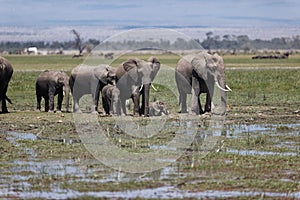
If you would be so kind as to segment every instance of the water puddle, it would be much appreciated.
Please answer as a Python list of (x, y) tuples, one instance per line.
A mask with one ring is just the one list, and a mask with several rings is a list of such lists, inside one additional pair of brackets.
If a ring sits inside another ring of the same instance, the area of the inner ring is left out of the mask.
[[(222, 198), (249, 197), (254, 197), (258, 196), (284, 198), (300, 198), (300, 192), (289, 193), (265, 192), (220, 191), (214, 190), (197, 192), (181, 190), (179, 188), (171, 186), (164, 186), (150, 189), (134, 190), (115, 192), (102, 191), (98, 192), (81, 192), (71, 189), (65, 189), (60, 185), (65, 181), (72, 183), (83, 182), (87, 184), (92, 183), (100, 183), (150, 181), (158, 181), (162, 182), (184, 178), (192, 175), (181, 171), (179, 167), (175, 164), (149, 174), (127, 174), (109, 169), (96, 161), (89, 160), (84, 163), (73, 158), (67, 159), (38, 160), (36, 153), (33, 149), (25, 147), (23, 149), (29, 157), (25, 158), (1, 163), (3, 169), (0, 173), (1, 180), (0, 185), (0, 197), (36, 198), (60, 199), (85, 197), (89, 196), (97, 198), (195, 198)], [(282, 140), (283, 136), (299, 137), (300, 124), (288, 124), (242, 125), (227, 125), (222, 133), (220, 131), (211, 134), (219, 136), (222, 135), (229, 139), (233, 139), (247, 137), (256, 137), (259, 135), (264, 135), (272, 137), (277, 142), (275, 148), (286, 148), (290, 152), (278, 152), (248, 149), (239, 150), (233, 147), (226, 147), (225, 152), (232, 154), (259, 156), (299, 156), (299, 152), (293, 152), (293, 150), (299, 149), (299, 141)], [(0, 132), (2, 134), (6, 134), (6, 139), (14, 145), (21, 147), (20, 141), (25, 140), (35, 141), (41, 139), (47, 140), (50, 142), (59, 142), (71, 145), (76, 142), (81, 142), (62, 139), (53, 139), (37, 137), (35, 134), (29, 133), (5, 132)], [(42, 179), (45, 177), (56, 179), (47, 191), (36, 191), (33, 179)], [(164, 145), (150, 145), (149, 150), (177, 150)], [(201, 142), (204, 140), (201, 135), (195, 137)]]
[(298, 124), (260, 124), (248, 125), (244, 124), (232, 125), (227, 125), (226, 128), (226, 136), (229, 138), (241, 137), (242, 135), (258, 133), (263, 134), (267, 134), (271, 136), (276, 134), (277, 135), (285, 135), (296, 136), (300, 136), (300, 123)]
[(228, 148), (226, 150), (227, 153), (231, 153), (236, 154), (247, 156), (247, 155), (251, 155), (253, 156), (258, 155), (262, 156), (263, 155), (280, 156), (297, 156), (298, 154), (294, 152), (271, 152), (265, 151), (249, 150), (240, 150)]
[(247, 197), (262, 197), (285, 198), (300, 198), (300, 192), (294, 192), (289, 194), (276, 192), (254, 192), (232, 191), (222, 191), (212, 190), (200, 192), (196, 192), (184, 191), (174, 187), (170, 186), (166, 186), (162, 187), (149, 189), (138, 190), (134, 190), (118, 192), (109, 192), (105, 191), (95, 192), (81, 192), (70, 190), (59, 189), (53, 192), (48, 192), (44, 191), (40, 192), (27, 192), (19, 193), (7, 191), (7, 195), (16, 197), (21, 198), (38, 198), (55, 199), (78, 198), (83, 197), (106, 198), (123, 198), (127, 199), (136, 198), (147, 198), (145, 199), (154, 198), (164, 199), (183, 198), (224, 198)]
[(16, 141), (21, 140), (36, 140), (37, 138), (38, 137), (34, 134), (30, 133), (25, 133), (11, 132), (7, 132), (7, 136), (6, 139), (13, 144), (17, 146), (20, 146), (20, 144)]

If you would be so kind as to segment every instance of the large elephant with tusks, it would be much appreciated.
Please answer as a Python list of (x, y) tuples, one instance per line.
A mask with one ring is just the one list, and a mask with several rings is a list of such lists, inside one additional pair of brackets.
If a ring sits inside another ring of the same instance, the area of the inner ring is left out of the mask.
[[(150, 86), (158, 72), (160, 68), (160, 63), (158, 59), (154, 57), (150, 57), (147, 61), (135, 58), (131, 58), (119, 65), (116, 72), (116, 76), (117, 86), (120, 91), (121, 106), (122, 114), (126, 114), (126, 107), (125, 105), (126, 99), (132, 98), (134, 103), (134, 108), (133, 115), (136, 116), (142, 115), (149, 116), (149, 104)], [(140, 107), (140, 96), (142, 96), (142, 102)]]
[[(201, 53), (192, 55), (188, 55), (181, 58), (178, 62), (176, 66), (175, 72), (175, 77), (179, 94), (179, 102), (181, 105), (181, 113), (187, 113), (187, 94), (192, 94), (191, 108), (189, 112), (192, 114), (202, 114), (206, 112), (210, 112), (212, 108), (212, 101), (214, 93), (214, 88), (215, 84), (220, 89), (221, 103), (221, 110), (219, 114), (225, 114), (226, 110), (226, 92), (232, 90), (226, 85), (225, 72), (225, 66), (222, 57), (217, 54), (212, 55), (207, 53), (201, 52)], [(204, 112), (199, 97), (201, 93), (206, 93), (206, 102)]]
[(11, 79), (13, 73), (13, 69), (12, 65), (5, 59), (6, 58), (0, 57), (0, 100), (2, 103), (2, 113), (8, 113), (8, 110), (6, 104), (6, 100), (10, 103), (12, 103), (10, 99), (6, 95), (9, 83), (9, 82)]

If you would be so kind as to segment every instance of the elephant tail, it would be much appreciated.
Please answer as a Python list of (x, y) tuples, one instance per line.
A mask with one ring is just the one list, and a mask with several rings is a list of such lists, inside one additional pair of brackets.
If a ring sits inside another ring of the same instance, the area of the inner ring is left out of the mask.
[(6, 96), (5, 95), (6, 100), (11, 104), (13, 104), (11, 100), (11, 99)]

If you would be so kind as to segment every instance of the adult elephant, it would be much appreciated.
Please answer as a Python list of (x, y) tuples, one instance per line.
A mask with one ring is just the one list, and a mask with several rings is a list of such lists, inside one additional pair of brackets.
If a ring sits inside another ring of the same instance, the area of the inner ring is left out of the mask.
[(91, 109), (93, 113), (98, 113), (98, 104), (100, 92), (106, 84), (113, 84), (116, 76), (115, 69), (108, 65), (102, 64), (98, 66), (94, 66), (80, 65), (74, 68), (71, 73), (70, 80), (70, 85), (73, 97), (73, 112), (81, 112), (79, 105), (79, 101), (82, 96), (86, 94), (92, 94), (93, 103)]
[(2, 103), (2, 113), (8, 113), (7, 107), (6, 104), (6, 100), (10, 103), (12, 103), (10, 99), (7, 97), (6, 92), (7, 94), (8, 85), (13, 73), (13, 69), (12, 65), (5, 59), (6, 58), (0, 57), (0, 100)]
[[(232, 91), (226, 84), (225, 75), (225, 69), (224, 62), (221, 56), (217, 54), (212, 55), (207, 53), (202, 52), (198, 54), (190, 55), (185, 56), (179, 60), (176, 66), (175, 72), (175, 77), (179, 93), (179, 102), (181, 105), (181, 113), (186, 113), (187, 111), (186, 99), (188, 94), (192, 93), (192, 98), (190, 114), (201, 114), (211, 111), (211, 107), (214, 91), (214, 84), (216, 83), (217, 87), (220, 89), (222, 114), (226, 113), (226, 91)], [(205, 107), (203, 111), (199, 97), (200, 93), (206, 93), (206, 102)]]
[[(122, 114), (126, 114), (126, 109), (125, 102), (127, 98), (132, 98), (134, 103), (134, 108), (133, 115), (136, 116), (142, 115), (149, 116), (149, 102), (150, 86), (152, 82), (157, 74), (160, 68), (160, 63), (158, 59), (154, 57), (151, 57), (146, 61), (140, 59), (134, 58), (129, 59), (121, 64), (117, 69), (116, 73), (117, 79), (117, 86), (120, 91), (121, 106)], [(142, 95), (142, 104), (140, 108), (140, 95)]]
[(41, 101), (43, 97), (45, 101), (45, 112), (54, 112), (54, 96), (58, 95), (57, 106), (57, 111), (61, 111), (63, 98), (64, 98), (64, 94), (63, 94), (65, 91), (65, 103), (67, 113), (69, 110), (69, 95), (70, 91), (69, 82), (69, 77), (65, 72), (59, 71), (52, 71), (46, 70), (42, 72), (41, 72), (38, 77), (36, 81), (36, 90), (37, 106), (37, 110), (40, 111), (41, 109)]

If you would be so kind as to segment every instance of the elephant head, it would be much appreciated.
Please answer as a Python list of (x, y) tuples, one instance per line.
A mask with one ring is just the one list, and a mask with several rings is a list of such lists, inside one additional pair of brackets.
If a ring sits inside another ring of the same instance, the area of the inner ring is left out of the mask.
[(94, 70), (93, 74), (97, 80), (101, 81), (104, 85), (110, 84), (114, 84), (114, 83), (116, 76), (116, 69), (108, 65), (104, 66), (106, 67), (98, 67), (94, 68)]
[(212, 98), (214, 89), (214, 82), (220, 90), (221, 96), (222, 113), (225, 113), (226, 109), (226, 91), (231, 91), (231, 89), (226, 85), (225, 74), (225, 69), (224, 62), (221, 56), (220, 56), (216, 54), (212, 55), (205, 53), (201, 53), (203, 54), (199, 54), (192, 59), (191, 63), (193, 71), (193, 74), (201, 80), (201, 79), (205, 81), (206, 86), (212, 100)]
[(120, 90), (123, 97), (128, 98), (133, 94), (134, 106), (134, 115), (140, 112), (139, 101), (140, 90), (143, 98), (142, 103), (142, 108), (141, 112), (146, 116), (149, 116), (149, 98), (150, 86), (160, 68), (160, 63), (158, 59), (154, 57), (151, 57), (146, 61), (134, 58), (126, 61), (118, 68), (117, 73), (117, 79), (118, 83), (117, 86)]
[(160, 101), (157, 101), (150, 103), (150, 116), (161, 116), (168, 115), (169, 113), (167, 109), (167, 106), (165, 102)]

